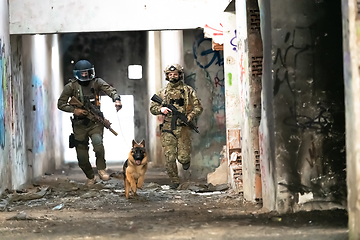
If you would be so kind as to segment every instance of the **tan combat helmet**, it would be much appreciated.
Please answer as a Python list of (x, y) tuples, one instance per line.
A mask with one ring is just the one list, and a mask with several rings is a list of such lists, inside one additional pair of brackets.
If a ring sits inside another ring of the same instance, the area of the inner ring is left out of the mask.
[(179, 80), (182, 80), (183, 79), (183, 75), (184, 71), (182, 66), (179, 64), (170, 64), (172, 65), (168, 65), (165, 69), (164, 72), (166, 76), (166, 80), (170, 80), (168, 78), (168, 73), (173, 71), (178, 70), (179, 74)]

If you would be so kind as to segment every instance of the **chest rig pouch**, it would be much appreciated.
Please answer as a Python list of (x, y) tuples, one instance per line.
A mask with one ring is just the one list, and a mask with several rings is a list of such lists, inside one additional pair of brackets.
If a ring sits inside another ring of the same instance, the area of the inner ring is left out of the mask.
[(179, 105), (180, 106), (184, 106), (185, 101), (184, 98), (180, 98), (178, 99), (171, 99), (169, 100), (170, 104), (174, 105), (175, 104)]

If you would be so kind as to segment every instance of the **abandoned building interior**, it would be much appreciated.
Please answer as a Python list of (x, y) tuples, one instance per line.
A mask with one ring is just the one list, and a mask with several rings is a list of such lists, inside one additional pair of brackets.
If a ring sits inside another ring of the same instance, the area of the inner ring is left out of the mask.
[[(83, 1), (57, 0), (42, 2), (35, 0), (0, 0), (0, 192), (2, 199), (0, 206), (1, 225), (10, 223), (6, 220), (16, 209), (10, 199), (25, 194), (25, 187), (40, 180), (63, 181), (68, 168), (78, 170), (75, 150), (68, 148), (68, 137), (71, 132), (70, 113), (61, 112), (57, 107), (57, 101), (65, 85), (73, 76), (74, 63), (81, 59), (89, 60), (95, 66), (96, 74), (118, 90), (123, 102), (123, 109), (116, 114), (110, 97), (101, 96), (102, 110), (119, 134), (115, 136), (105, 129), (104, 142), (109, 172), (125, 161), (133, 140), (146, 142), (150, 168), (146, 184), (157, 181), (164, 188), (163, 175), (164, 160), (159, 125), (164, 118), (150, 114), (151, 96), (167, 84), (163, 71), (168, 64), (179, 63), (184, 67), (184, 82), (195, 89), (204, 109), (196, 121), (200, 134), (193, 133), (190, 171), (179, 170), (180, 177), (186, 182), (201, 182), (208, 186), (227, 186), (228, 198), (218, 199), (220, 211), (239, 208), (237, 204), (248, 204), (248, 212), (271, 214), (272, 224), (281, 224), (281, 214), (307, 212), (312, 215), (321, 210), (342, 211), (338, 220), (341, 232), (332, 232), (333, 239), (360, 239), (360, 157), (357, 150), (360, 146), (360, 99), (359, 44), (360, 2), (353, 0), (245, 0), (193, 0)], [(237, 222), (225, 235), (213, 235), (214, 239), (239, 239), (234, 230), (239, 224), (246, 227), (250, 218)], [(8, 227), (0, 228), (8, 239), (27, 238), (20, 224), (15, 232)], [(28, 239), (49, 239), (51, 231), (39, 238), (42, 227), (35, 228)], [(128, 205), (123, 193), (112, 190), (119, 200), (114, 200), (114, 204)], [(142, 239), (192, 239), (185, 236), (178, 238), (165, 231), (163, 236)], [(148, 206), (160, 208), (151, 200), (131, 202), (144, 205), (142, 215)], [(77, 181), (81, 185), (86, 179), (77, 176), (69, 182), (62, 182), (63, 186)], [(171, 198), (179, 200), (190, 196), (174, 192)], [(210, 233), (204, 230), (201, 236), (194, 233), (193, 239), (200, 239)], [(301, 238), (281, 238), (283, 239), (329, 239), (329, 236), (314, 238)], [(133, 220), (128, 220), (128, 230), (140, 231), (134, 229)], [(66, 231), (68, 225), (58, 222), (51, 227), (60, 226)], [(59, 231), (55, 239), (84, 239), (63, 237)], [(312, 229), (306, 234), (319, 234), (323, 232)], [(147, 231), (160, 233), (155, 227)], [(163, 211), (170, 217), (173, 210)], [(193, 217), (190, 211), (183, 219)], [(60, 211), (57, 219), (64, 217)], [(258, 217), (259, 222), (266, 218)], [(77, 197), (82, 201), (89, 199)]]

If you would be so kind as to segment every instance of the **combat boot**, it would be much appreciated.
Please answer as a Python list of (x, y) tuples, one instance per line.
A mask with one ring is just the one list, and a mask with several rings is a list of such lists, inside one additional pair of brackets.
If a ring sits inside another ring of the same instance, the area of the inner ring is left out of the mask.
[(169, 185), (170, 187), (170, 189), (177, 189), (178, 188), (180, 184), (179, 183), (175, 183), (173, 182)]
[(190, 166), (190, 162), (187, 163), (183, 164), (182, 165), (182, 166), (184, 170), (188, 170)]
[(110, 177), (108, 173), (104, 170), (98, 170), (98, 173), (101, 180), (106, 181), (110, 179)]
[(96, 177), (95, 176), (91, 179), (87, 179), (85, 186), (89, 187), (93, 186), (96, 182)]

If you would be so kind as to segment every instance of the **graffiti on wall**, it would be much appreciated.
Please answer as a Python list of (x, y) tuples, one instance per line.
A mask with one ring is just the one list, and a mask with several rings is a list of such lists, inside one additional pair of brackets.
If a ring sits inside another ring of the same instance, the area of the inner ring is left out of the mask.
[[(216, 127), (217, 131), (225, 131), (225, 126), (226, 122), (225, 115), (225, 79), (223, 70), (224, 60), (222, 53), (223, 52), (212, 50), (211, 43), (211, 39), (206, 39), (201, 35), (193, 44), (193, 53), (194, 59), (197, 64), (202, 70), (204, 74), (205, 80), (207, 82), (207, 86), (210, 86), (210, 90), (212, 99), (211, 107), (213, 115), (212, 121)], [(185, 80), (187, 83), (195, 81), (196, 77), (196, 73), (190, 73)], [(219, 140), (220, 141), (225, 140), (225, 136)]]
[(231, 37), (230, 44), (233, 48), (232, 47), (233, 51), (237, 52), (237, 32), (238, 31), (234, 30), (234, 36), (232, 39)]
[[(313, 70), (315, 69), (315, 62), (313, 58), (313, 51), (314, 41), (312, 38), (311, 27), (297, 27), (291, 32), (287, 32), (284, 39), (284, 44), (286, 48), (282, 47), (277, 49), (275, 58), (273, 62), (275, 67), (275, 80), (273, 90), (273, 95), (276, 96), (279, 92), (281, 85), (288, 89), (291, 94), (293, 98), (293, 105), (291, 106), (291, 110), (296, 115), (296, 90), (295, 90), (297, 78), (297, 73), (302, 69), (299, 69), (299, 58), (303, 56), (312, 56), (312, 63), (309, 63), (308, 66), (312, 66)], [(304, 42), (304, 36), (309, 35), (308, 40), (310, 42)]]
[(34, 138), (33, 145), (33, 152), (35, 153), (39, 153), (44, 151), (44, 147), (45, 133), (44, 129), (45, 127), (45, 119), (44, 102), (45, 98), (44, 97), (44, 91), (43, 82), (39, 77), (35, 76), (33, 76), (32, 81), (32, 83), (34, 87), (34, 102), (37, 104), (33, 106), (33, 109), (35, 114), (34, 119), (33, 134)]
[(212, 40), (207, 38), (202, 37), (196, 42), (194, 42), (193, 47), (193, 52), (194, 58), (197, 64), (200, 68), (206, 69), (208, 68), (214, 63), (215, 65), (222, 66), (224, 65), (224, 59), (222, 55), (221, 56), (220, 51), (217, 51), (213, 50), (211, 46)]
[(1, 149), (4, 149), (5, 145), (5, 96), (4, 92), (6, 91), (6, 84), (7, 86), (6, 80), (7, 82), (6, 75), (6, 64), (5, 51), (5, 47), (0, 38), (0, 145)]

